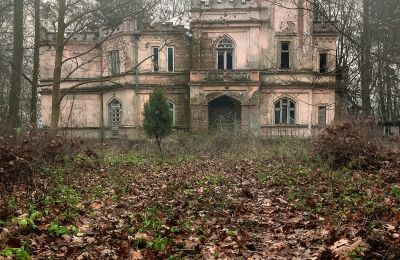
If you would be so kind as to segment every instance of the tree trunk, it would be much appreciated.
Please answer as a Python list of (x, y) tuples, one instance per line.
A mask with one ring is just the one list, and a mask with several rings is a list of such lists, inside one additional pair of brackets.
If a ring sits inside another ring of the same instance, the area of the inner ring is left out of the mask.
[(33, 63), (33, 76), (31, 94), (30, 120), (32, 126), (36, 128), (37, 124), (37, 113), (38, 93), (38, 89), (39, 67), (39, 62), (40, 40), (40, 23), (41, 25), (40, 18), (40, 0), (34, 0), (35, 32), (34, 46)]
[(363, 0), (363, 20), (362, 24), (361, 47), (361, 62), (360, 66), (361, 76), (361, 89), (362, 105), (362, 109), (363, 115), (367, 117), (371, 115), (371, 89), (370, 91), (372, 78), (371, 77), (372, 72), (371, 55), (371, 47), (370, 24), (370, 11), (371, 7), (370, 4), (370, 0)]
[(66, 0), (58, 0), (58, 20), (56, 46), (55, 62), (54, 67), (53, 77), (52, 100), (51, 123), (51, 130), (54, 134), (57, 130), (59, 125), (60, 113), (60, 106), (61, 102), (60, 93), (61, 78), (62, 70), (62, 66), (64, 47), (65, 22), (66, 4)]
[(161, 142), (161, 137), (156, 137), (156, 140), (158, 148), (160, 153), (162, 153)]
[(7, 123), (9, 128), (13, 129), (19, 127), (20, 121), (20, 106), (22, 82), (22, 76), (23, 54), (24, 51), (23, 46), (24, 35), (23, 34), (23, 10), (24, 0), (13, 0), (13, 9), (14, 13), (13, 18), (13, 54), (12, 69), (10, 81), (11, 84), (8, 108), (9, 106), (8, 113)]

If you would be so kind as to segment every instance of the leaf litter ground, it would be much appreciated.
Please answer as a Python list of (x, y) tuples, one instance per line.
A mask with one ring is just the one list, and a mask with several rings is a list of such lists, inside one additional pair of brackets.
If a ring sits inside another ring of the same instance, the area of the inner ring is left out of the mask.
[[(142, 155), (135, 152), (118, 153), (108, 147), (101, 155), (87, 150), (66, 160), (43, 164), (34, 191), (16, 190), (12, 197), (7, 197), (0, 223), (2, 227), (0, 235), (2, 258), (33, 259), (258, 259), (398, 259), (400, 255), (399, 204), (400, 194), (398, 161), (387, 165), (378, 172), (343, 169), (333, 171), (328, 168), (308, 150), (308, 141), (290, 141), (273, 143), (263, 151), (245, 154), (228, 152), (218, 155), (184, 154), (161, 157), (157, 155)], [(21, 250), (29, 256), (20, 253), (15, 250)]]

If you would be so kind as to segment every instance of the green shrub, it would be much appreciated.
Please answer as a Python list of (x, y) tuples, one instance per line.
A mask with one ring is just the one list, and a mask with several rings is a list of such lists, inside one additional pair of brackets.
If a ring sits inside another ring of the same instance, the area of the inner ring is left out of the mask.
[(156, 139), (157, 144), (161, 153), (161, 139), (171, 133), (173, 124), (173, 116), (171, 113), (167, 100), (164, 96), (160, 91), (156, 91), (151, 94), (149, 102), (145, 104), (144, 109), (144, 119), (143, 126), (145, 131), (147, 135)]

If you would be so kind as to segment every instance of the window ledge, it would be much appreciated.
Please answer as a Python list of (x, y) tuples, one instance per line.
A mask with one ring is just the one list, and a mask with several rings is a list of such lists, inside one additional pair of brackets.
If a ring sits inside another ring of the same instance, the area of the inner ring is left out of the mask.
[(306, 128), (310, 127), (307, 125), (302, 124), (304, 125), (302, 125), (298, 124), (296, 125), (266, 125), (262, 127), (267, 128), (277, 128), (275, 129), (282, 128)]

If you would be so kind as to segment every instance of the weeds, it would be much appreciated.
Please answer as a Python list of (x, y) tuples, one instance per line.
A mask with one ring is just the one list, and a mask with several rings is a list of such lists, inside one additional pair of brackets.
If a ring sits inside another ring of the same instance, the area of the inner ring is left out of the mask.
[[(8, 211), (1, 218), (0, 225), (12, 233), (2, 238), (0, 250), (15, 259), (19, 249), (27, 250), (27, 244), (34, 258), (49, 258), (68, 253), (70, 258), (97, 258), (103, 251), (114, 258), (129, 259), (129, 253), (140, 254), (143, 259), (195, 259), (217, 255), (227, 258), (241, 258), (239, 251), (251, 257), (266, 252), (259, 245), (271, 244), (270, 253), (273, 247), (283, 247), (271, 253), (278, 257), (287, 257), (287, 252), (294, 252), (297, 257), (306, 257), (306, 248), (319, 255), (315, 248), (330, 247), (326, 242), (349, 236), (349, 230), (362, 230), (356, 234), (368, 239), (385, 221), (389, 223), (398, 217), (400, 189), (394, 177), (389, 183), (384, 168), (378, 173), (362, 169), (364, 165), (350, 162), (341, 168), (331, 168), (311, 150), (309, 140), (260, 140), (251, 136), (220, 139), (217, 135), (205, 140), (194, 138), (178, 144), (168, 144), (165, 155), (152, 154), (137, 144), (133, 150), (124, 150), (120, 153), (111, 148), (97, 154), (88, 151), (75, 153), (76, 157), (60, 156), (56, 161), (42, 163), (39, 168), (44, 171), (37, 180), (39, 187), (29, 200), (19, 197), (3, 202)], [(368, 256), (368, 252), (357, 251), (347, 253), (353, 257)], [(328, 234), (320, 235), (322, 229), (328, 229)], [(283, 246), (286, 242), (297, 247)], [(393, 166), (390, 160), (385, 169)], [(24, 244), (24, 240), (36, 242)], [(57, 247), (58, 242), (66, 247)], [(385, 240), (386, 246), (391, 241)], [(384, 250), (392, 250), (384, 246)]]
[(6, 257), (10, 257), (17, 260), (30, 260), (31, 258), (31, 257), (28, 252), (24, 247), (20, 247), (22, 248), (7, 248), (3, 249), (0, 253), (0, 255)]

